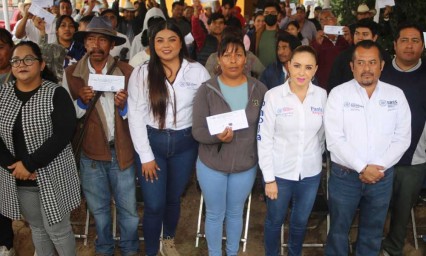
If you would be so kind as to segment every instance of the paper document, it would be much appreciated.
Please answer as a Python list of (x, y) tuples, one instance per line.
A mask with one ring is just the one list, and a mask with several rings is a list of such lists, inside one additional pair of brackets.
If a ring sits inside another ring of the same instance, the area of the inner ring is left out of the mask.
[(290, 3), (291, 13), (291, 15), (293, 15), (297, 13), (296, 6), (296, 4), (294, 3)]
[(306, 6), (313, 6), (314, 4), (314, 2), (312, 1), (305, 1), (304, 4)]
[(92, 87), (94, 91), (115, 92), (120, 91), (118, 90), (124, 89), (125, 81), (124, 76), (107, 75), (95, 74), (90, 74), (89, 76), (88, 85)]
[(377, 5), (379, 9), (384, 8), (387, 6), (395, 6), (395, 1), (393, 0), (377, 0)]
[(335, 26), (325, 25), (324, 28), (324, 32), (325, 34), (338, 35), (343, 35), (343, 26)]
[(53, 6), (53, 0), (32, 0), (32, 4), (34, 4), (40, 7), (44, 8), (48, 8), (52, 6)]
[(41, 7), (33, 3), (32, 3), (28, 11), (35, 16), (37, 16), (41, 18), (46, 22), (45, 27), (46, 33), (50, 34), (53, 28), (55, 17), (54, 15)]
[(225, 130), (226, 127), (232, 127), (232, 131), (248, 128), (248, 123), (246, 114), (244, 109), (240, 109), (242, 110), (238, 110), (221, 114), (206, 117), (207, 122), (209, 131), (211, 135), (215, 135), (221, 133)]

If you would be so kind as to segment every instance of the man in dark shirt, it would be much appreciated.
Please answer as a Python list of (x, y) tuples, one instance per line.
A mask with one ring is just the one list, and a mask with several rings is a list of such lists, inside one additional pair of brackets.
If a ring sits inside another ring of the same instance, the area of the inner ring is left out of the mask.
[(408, 101), (411, 112), (411, 142), (410, 146), (395, 167), (395, 173), (393, 187), (393, 192), (390, 210), (391, 212), (391, 217), (389, 233), (383, 243), (383, 250), (384, 255), (398, 256), (402, 255), (406, 234), (406, 228), (410, 218), (411, 209), (416, 202), (424, 180), (426, 176), (426, 129), (425, 125), (426, 109), (426, 100), (425, 96), (426, 88), (425, 84), (426, 78), (426, 60), (420, 58), (425, 47), (422, 30), (415, 24), (402, 24), (398, 29), (397, 35), (394, 42), (394, 48), (396, 55), (391, 64), (385, 67), (382, 74), (382, 80), (392, 84), (402, 89)]
[(184, 37), (189, 33), (191, 32), (191, 25), (183, 16), (184, 7), (184, 3), (179, 1), (178, 2), (174, 2), (172, 5), (172, 16), (170, 19), (171, 23), (172, 22), (179, 28), (181, 32)]
[(230, 26), (239, 27), (237, 28), (242, 28), (242, 26), (240, 20), (234, 16), (233, 17), (232, 10), (235, 6), (235, 0), (222, 0), (222, 7), (221, 9), (222, 13), (225, 18), (225, 25)]
[[(339, 54), (334, 61), (332, 69), (329, 77), (328, 86), (329, 92), (336, 86), (353, 79), (353, 74), (350, 65), (352, 58), (353, 49), (357, 43), (363, 40), (369, 40), (376, 41), (378, 37), (378, 30), (379, 28), (377, 23), (369, 19), (364, 19), (359, 21), (355, 24), (353, 38), (353, 44), (347, 49)], [(390, 55), (383, 49), (381, 49), (381, 52), (385, 65), (389, 65), (391, 61)]]

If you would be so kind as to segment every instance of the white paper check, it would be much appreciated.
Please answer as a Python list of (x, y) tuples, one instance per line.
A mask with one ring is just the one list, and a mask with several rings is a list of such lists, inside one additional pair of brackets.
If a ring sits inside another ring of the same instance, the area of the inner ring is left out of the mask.
[(325, 25), (324, 28), (324, 32), (325, 34), (338, 35), (343, 35), (343, 26), (335, 26)]
[(35, 4), (43, 8), (47, 8), (53, 6), (53, 0), (32, 0), (32, 4)]
[(232, 127), (232, 131), (248, 128), (248, 123), (246, 114), (244, 109), (240, 110), (238, 110), (221, 114), (206, 117), (207, 122), (209, 131), (211, 135), (215, 135), (221, 133), (225, 130), (226, 127)]
[(395, 1), (393, 0), (377, 0), (377, 4), (379, 9), (384, 8), (387, 6), (395, 6)]
[(291, 10), (291, 15), (293, 15), (297, 13), (296, 6), (296, 4), (294, 3), (290, 3), (290, 7), (292, 11)]
[(124, 89), (125, 82), (124, 80), (124, 76), (107, 75), (95, 74), (90, 74), (89, 76), (88, 85), (92, 87), (94, 91), (115, 92), (120, 91), (118, 90)]
[(33, 3), (32, 3), (28, 11), (32, 14), (41, 18), (45, 21), (46, 24), (45, 25), (46, 32), (49, 33), (52, 31), (54, 23), (55, 17), (54, 15), (41, 7)]

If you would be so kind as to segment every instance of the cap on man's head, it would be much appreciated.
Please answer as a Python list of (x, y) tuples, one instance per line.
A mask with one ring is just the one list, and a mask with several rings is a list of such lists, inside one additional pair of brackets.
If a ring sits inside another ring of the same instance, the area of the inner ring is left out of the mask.
[(360, 14), (367, 13), (367, 12), (374, 16), (376, 14), (376, 10), (374, 9), (369, 9), (369, 6), (368, 8), (367, 4), (364, 3), (359, 5), (356, 11), (354, 11), (353, 9), (352, 14), (356, 16), (358, 14)]
[(101, 16), (102, 17), (97, 17), (95, 16), (90, 22), (87, 26), (85, 31), (78, 31), (74, 34), (73, 39), (80, 42), (84, 43), (84, 40), (85, 36), (91, 33), (95, 33), (104, 35), (109, 37), (113, 41), (115, 42), (115, 46), (121, 45), (125, 43), (127, 39), (117, 36), (116, 30), (113, 30), (111, 23), (108, 19), (108, 18)]

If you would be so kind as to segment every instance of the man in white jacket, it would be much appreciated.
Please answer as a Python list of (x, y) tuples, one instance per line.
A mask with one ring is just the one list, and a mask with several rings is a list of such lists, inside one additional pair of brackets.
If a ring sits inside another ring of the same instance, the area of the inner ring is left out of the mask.
[(391, 196), (394, 166), (402, 156), (410, 144), (411, 138), (411, 116), (409, 106), (402, 90), (379, 80), (384, 63), (377, 44), (369, 40), (365, 40), (358, 43), (355, 47), (350, 65), (355, 79), (338, 86), (331, 91), (325, 111), (325, 127), (327, 146), (331, 154), (332, 165), (329, 182), (329, 207), (331, 223), (325, 255), (348, 255), (348, 235), (356, 209), (360, 209), (358, 240), (356, 244), (356, 255), (378, 255), (380, 251), (384, 225)]

